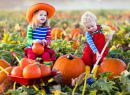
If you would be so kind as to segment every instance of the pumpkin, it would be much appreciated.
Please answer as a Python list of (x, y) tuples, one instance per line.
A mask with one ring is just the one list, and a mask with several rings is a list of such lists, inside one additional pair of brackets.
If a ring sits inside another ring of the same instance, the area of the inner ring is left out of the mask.
[(105, 25), (110, 26), (112, 25), (112, 22), (111, 21), (107, 21), (106, 20)]
[(75, 36), (73, 35), (78, 36), (78, 34), (81, 34), (81, 30), (78, 28), (74, 28), (76, 29), (72, 29), (70, 33), (72, 38), (73, 37)]
[(114, 16), (110, 15), (108, 15), (108, 19), (114, 19)]
[(48, 66), (44, 64), (40, 64), (40, 67), (39, 67), (41, 71), (41, 77), (47, 76), (51, 74), (51, 70)]
[(70, 41), (72, 39), (68, 37), (64, 37), (63, 41), (64, 40)]
[(27, 65), (31, 64), (31, 61), (27, 58), (23, 58), (21, 59), (19, 64), (21, 69), (24, 69)]
[(23, 70), (23, 77), (26, 78), (37, 78), (41, 77), (41, 71), (39, 67), (39, 66), (36, 65), (38, 64), (30, 64), (26, 66)]
[(78, 77), (81, 73), (85, 72), (85, 67), (84, 63), (79, 57), (72, 55), (64, 55), (60, 57), (59, 57), (56, 61), (54, 65), (52, 70), (54, 71), (59, 70), (61, 73), (63, 77), (63, 79), (61, 83), (63, 85), (71, 85), (71, 81), (73, 77), (74, 78)]
[(20, 68), (20, 66), (16, 66), (16, 68), (15, 66), (11, 72), (11, 74), (12, 76), (23, 77), (23, 69)]
[[(1, 93), (4, 95), (6, 95), (5, 93), (9, 90), (7, 89), (13, 89), (14, 81), (9, 77), (4, 80), (3, 81), (1, 85), (0, 86), (0, 95), (1, 95)], [(8, 95), (12, 95), (13, 94), (8, 94)]]
[(122, 60), (118, 59), (117, 59), (111, 58), (113, 59), (106, 59), (100, 64), (98, 69), (98, 73), (109, 72), (107, 71), (113, 72), (113, 74), (108, 76), (109, 79), (110, 77), (110, 79), (114, 76), (120, 76), (122, 71), (126, 70), (127, 68), (125, 64)]
[[(10, 67), (10, 64), (6, 61), (2, 59), (0, 59), (0, 66), (5, 69), (5, 68)], [(1, 68), (0, 70), (1, 72)]]
[[(0, 85), (3, 81), (4, 80), (8, 77), (6, 73), (2, 70), (0, 72)], [(5, 70), (9, 73), (11, 73), (12, 70), (15, 66), (11, 67), (7, 67)]]
[(74, 41), (72, 49), (75, 50), (79, 47), (78, 42), (79, 41), (73, 40), (72, 39), (73, 43)]
[(62, 29), (58, 28), (53, 28), (51, 32), (51, 37), (55, 37), (55, 35), (58, 37), (60, 37), (60, 34), (64, 31)]
[(44, 51), (44, 45), (43, 45), (40, 43), (34, 43), (32, 47), (33, 52), (37, 55), (42, 55)]

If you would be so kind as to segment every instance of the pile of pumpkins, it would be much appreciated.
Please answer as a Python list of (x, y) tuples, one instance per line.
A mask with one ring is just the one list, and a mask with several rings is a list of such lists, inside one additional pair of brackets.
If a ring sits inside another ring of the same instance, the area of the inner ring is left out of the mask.
[(12, 76), (20, 77), (29, 78), (38, 78), (50, 75), (51, 74), (51, 70), (50, 69), (47, 65), (43, 64), (40, 64), (40, 62), (36, 62), (30, 59), (26, 58), (22, 58), (20, 61), (19, 66), (17, 66), (14, 68), (13, 69), (11, 73)]

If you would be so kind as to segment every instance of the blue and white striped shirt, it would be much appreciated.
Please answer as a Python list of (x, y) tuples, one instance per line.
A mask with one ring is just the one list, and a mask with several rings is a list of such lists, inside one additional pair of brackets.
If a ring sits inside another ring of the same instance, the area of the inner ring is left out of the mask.
[(86, 33), (86, 38), (88, 43), (90, 47), (94, 53), (98, 52), (98, 51), (95, 45), (91, 36), (88, 32), (87, 30)]
[(46, 36), (48, 28), (44, 28), (43, 27), (39, 28), (36, 28), (33, 32), (32, 40), (33, 38), (33, 40), (38, 39), (42, 40), (46, 38)]

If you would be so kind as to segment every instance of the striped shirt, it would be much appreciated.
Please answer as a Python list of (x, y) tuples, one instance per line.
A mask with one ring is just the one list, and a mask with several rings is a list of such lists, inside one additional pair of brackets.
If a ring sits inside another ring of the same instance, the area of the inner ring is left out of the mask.
[(31, 45), (32, 45), (33, 40), (40, 39), (41, 40), (45, 39), (47, 43), (48, 46), (51, 42), (51, 30), (49, 26), (46, 28), (42, 27), (38, 28), (37, 27), (34, 31), (31, 26), (29, 26), (27, 32), (27, 43)]
[[(95, 45), (91, 36), (87, 30), (86, 32), (86, 38), (88, 43), (90, 47), (94, 53), (97, 53), (98, 51)], [(105, 31), (107, 34), (112, 34), (111, 28), (107, 26), (103, 25), (100, 25), (101, 29), (101, 32), (104, 34)], [(92, 35), (98, 33), (98, 29), (97, 31), (92, 34)]]

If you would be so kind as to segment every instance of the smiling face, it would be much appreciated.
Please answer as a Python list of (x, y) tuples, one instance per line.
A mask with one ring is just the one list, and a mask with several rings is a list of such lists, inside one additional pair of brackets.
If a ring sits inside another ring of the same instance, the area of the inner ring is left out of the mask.
[(41, 25), (46, 22), (48, 17), (47, 16), (47, 11), (43, 10), (39, 10), (37, 17), (37, 19), (39, 26), (43, 26)]
[(95, 32), (97, 30), (96, 21), (97, 20), (91, 20), (83, 24), (86, 26), (87, 30), (88, 31)]

